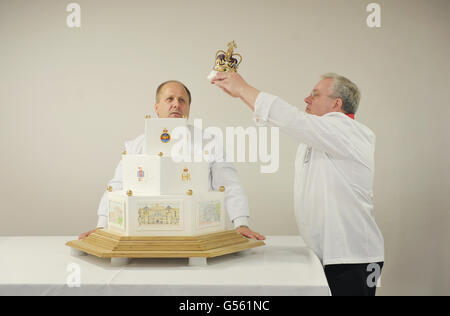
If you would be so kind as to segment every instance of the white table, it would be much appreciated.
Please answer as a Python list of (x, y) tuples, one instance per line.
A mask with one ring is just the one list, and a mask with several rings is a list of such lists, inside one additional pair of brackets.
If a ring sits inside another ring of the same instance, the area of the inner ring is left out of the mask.
[[(188, 259), (132, 259), (128, 265), (121, 267), (112, 267), (109, 259), (102, 259), (92, 256), (73, 257), (65, 243), (76, 238), (71, 236), (59, 237), (0, 237), (0, 295), (160, 295), (193, 296), (234, 296), (329, 295), (329, 289), (320, 261), (299, 236), (268, 236), (264, 246), (240, 253), (209, 259), (207, 266), (188, 266)], [(79, 279), (80, 286), (75, 288)]]

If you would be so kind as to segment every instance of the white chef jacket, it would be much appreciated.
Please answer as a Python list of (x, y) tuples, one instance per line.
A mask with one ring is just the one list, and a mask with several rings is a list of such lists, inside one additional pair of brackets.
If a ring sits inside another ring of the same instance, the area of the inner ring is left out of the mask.
[(339, 112), (334, 112), (321, 116), (312, 115), (297, 109), (276, 96), (262, 92), (258, 95), (255, 105), (254, 119), (257, 125), (277, 126), (284, 132), (299, 141), (295, 164), (294, 197), (295, 216), (300, 233), (309, 247), (315, 252), (324, 265), (380, 262), (384, 261), (384, 240), (374, 218), (373, 209), (373, 190), (375, 135), (369, 128)]
[[(224, 203), (230, 219), (236, 228), (243, 225), (248, 226), (249, 210), (248, 201), (238, 178), (237, 171), (232, 163), (225, 162), (225, 154), (221, 163), (219, 158), (210, 163), (210, 189), (218, 191), (221, 185), (226, 188), (225, 192)], [(125, 149), (127, 154), (138, 155), (143, 154), (143, 150), (145, 141), (145, 135), (140, 135), (135, 140), (125, 142)], [(101, 199), (98, 210), (98, 219), (97, 228), (102, 227), (107, 229), (107, 192), (105, 192)], [(122, 170), (122, 159), (115, 170), (114, 177), (108, 182), (108, 186), (112, 187), (113, 191), (122, 190), (123, 181)], [(192, 135), (194, 135), (193, 126), (188, 126)], [(192, 149), (194, 145), (192, 141)]]

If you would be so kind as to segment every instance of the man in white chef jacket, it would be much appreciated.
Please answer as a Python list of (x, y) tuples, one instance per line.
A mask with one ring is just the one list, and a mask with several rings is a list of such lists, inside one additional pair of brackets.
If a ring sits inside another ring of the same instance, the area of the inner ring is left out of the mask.
[(254, 111), (254, 119), (257, 125), (276, 126), (299, 142), (295, 164), (295, 181), (294, 188), (296, 220), (300, 233), (309, 247), (315, 252), (322, 262), (332, 295), (355, 295), (374, 296), (376, 291), (376, 282), (380, 275), (384, 260), (384, 240), (374, 218), (373, 209), (373, 190), (375, 135), (371, 130), (354, 119), (360, 98), (359, 88), (349, 80), (336, 74), (325, 74), (306, 99), (306, 113), (289, 104), (277, 96), (262, 92), (251, 86), (237, 73), (219, 73), (210, 81), (233, 97), (238, 97)]
[[(211, 185), (214, 190), (218, 190), (221, 185), (226, 186), (225, 197), (225, 207), (236, 230), (245, 237), (261, 240), (265, 240), (265, 237), (251, 230), (248, 223), (249, 213), (248, 201), (240, 184), (235, 167), (231, 163), (223, 162), (210, 162)], [(157, 88), (156, 95), (155, 111), (159, 118), (181, 118), (189, 116), (191, 100), (191, 96), (190, 92), (186, 86), (180, 82), (172, 80), (163, 83)], [(134, 140), (125, 143), (125, 149), (128, 154), (142, 154), (145, 140), (145, 135), (141, 135)], [(100, 202), (98, 213), (98, 220), (97, 229), (107, 227), (107, 196), (105, 192)], [(115, 190), (122, 190), (122, 160), (117, 167), (113, 179), (107, 184)], [(92, 230), (88, 232), (80, 235), (78, 239), (84, 239), (96, 230)]]

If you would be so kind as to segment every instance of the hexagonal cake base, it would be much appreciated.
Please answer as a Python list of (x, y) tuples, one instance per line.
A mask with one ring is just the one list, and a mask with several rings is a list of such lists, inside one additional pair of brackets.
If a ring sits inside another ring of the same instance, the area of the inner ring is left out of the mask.
[(242, 251), (265, 245), (263, 241), (254, 240), (245, 238), (234, 230), (196, 236), (189, 236), (185, 237), (179, 236), (159, 237), (135, 236), (123, 236), (101, 229), (99, 229), (83, 240), (69, 241), (66, 245), (76, 250), (102, 258), (193, 258), (198, 257), (211, 258)]

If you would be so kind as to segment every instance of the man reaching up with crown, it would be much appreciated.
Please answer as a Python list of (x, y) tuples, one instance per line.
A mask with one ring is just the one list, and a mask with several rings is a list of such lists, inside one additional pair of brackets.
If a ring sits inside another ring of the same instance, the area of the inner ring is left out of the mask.
[[(374, 218), (373, 193), (375, 134), (366, 126), (354, 119), (360, 100), (360, 89), (347, 78), (333, 73), (325, 74), (305, 99), (306, 112), (300, 111), (279, 97), (263, 92), (250, 85), (236, 72), (218, 72), (211, 82), (233, 97), (239, 98), (253, 111), (256, 124), (261, 126), (278, 126), (282, 131), (299, 142), (295, 164), (295, 177), (294, 192), (295, 212), (298, 228), (307, 245), (314, 251), (324, 265), (324, 271), (333, 296), (376, 296), (376, 281), (380, 276), (384, 261), (384, 240)], [(375, 282), (370, 279), (374, 270)]]

